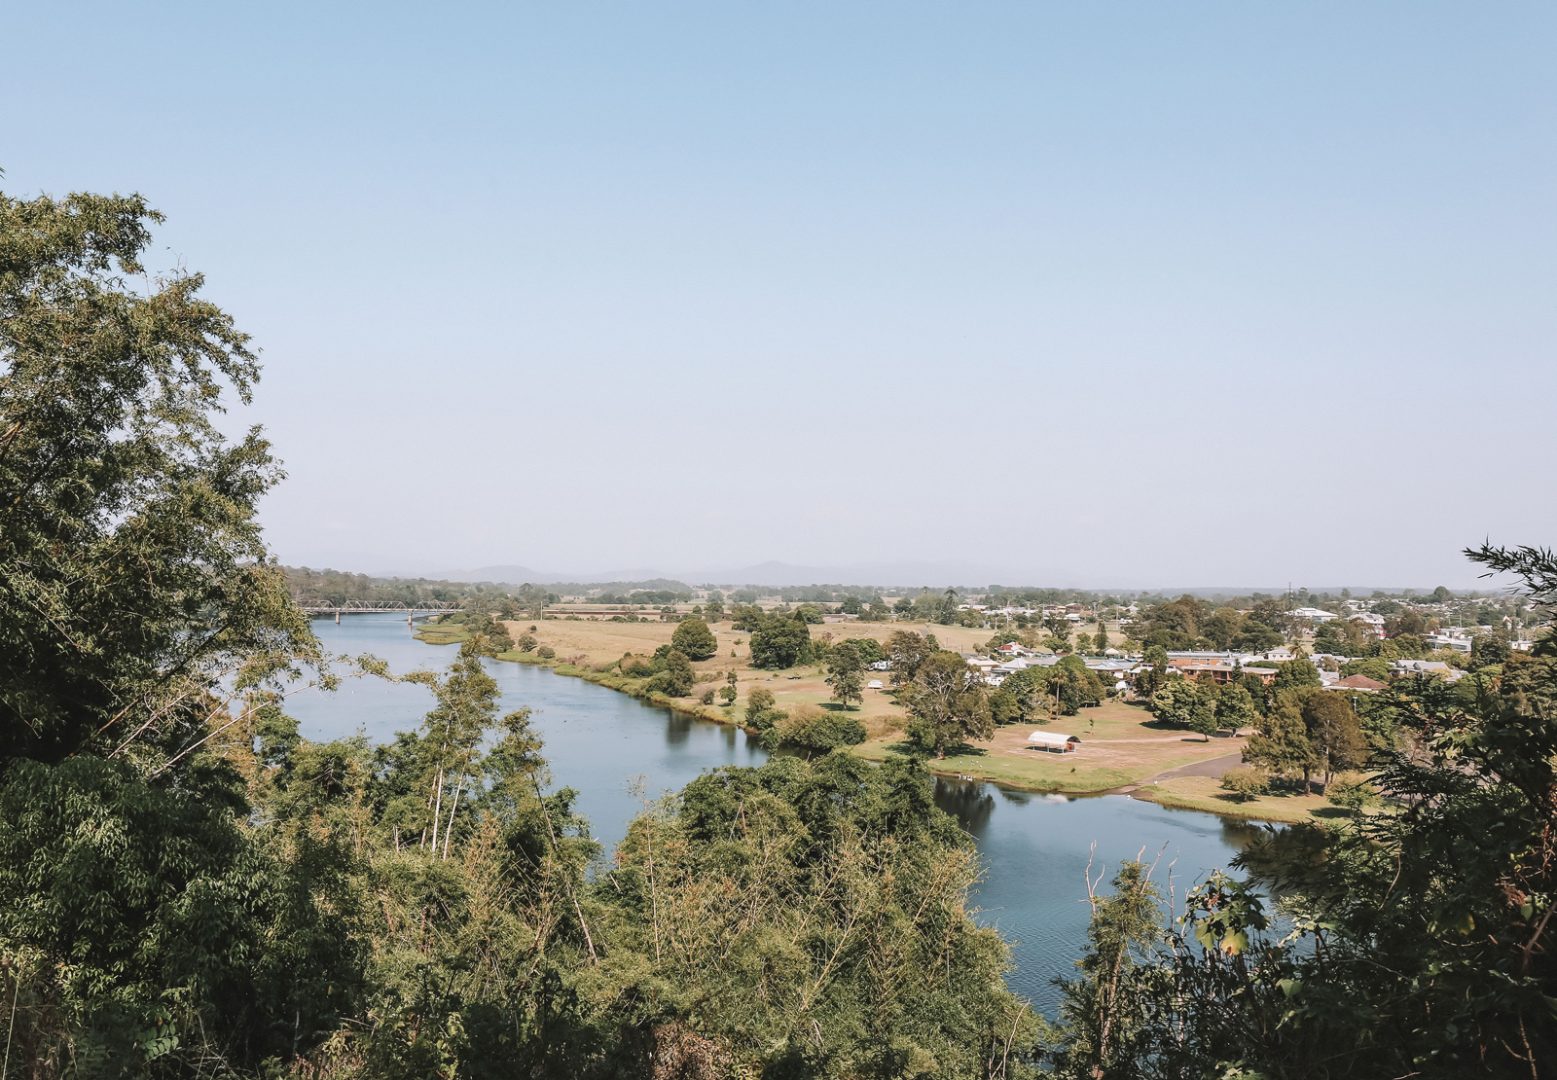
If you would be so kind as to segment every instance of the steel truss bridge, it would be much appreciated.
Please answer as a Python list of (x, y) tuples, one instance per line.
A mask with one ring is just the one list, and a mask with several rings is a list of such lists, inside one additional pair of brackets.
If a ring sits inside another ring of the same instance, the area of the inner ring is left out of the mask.
[(308, 616), (333, 616), (338, 623), (341, 616), (347, 614), (371, 614), (394, 613), (407, 615), (407, 621), (460, 610), (462, 606), (456, 602), (432, 602), (412, 605), (401, 602), (367, 602), (348, 600), (337, 604), (300, 605), (302, 609)]

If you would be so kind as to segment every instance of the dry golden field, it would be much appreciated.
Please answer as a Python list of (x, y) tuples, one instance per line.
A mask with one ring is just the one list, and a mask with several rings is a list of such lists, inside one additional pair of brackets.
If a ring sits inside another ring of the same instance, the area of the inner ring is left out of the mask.
[[(1322, 798), (1266, 797), (1240, 804), (1220, 794), (1218, 775), (1238, 762), (1244, 739), (1218, 736), (1209, 740), (1160, 725), (1140, 706), (1112, 700), (1041, 726), (1045, 730), (1081, 737), (1077, 753), (1058, 754), (1030, 748), (1025, 738), (1040, 725), (1015, 725), (997, 730), (994, 737), (929, 763), (933, 771), (999, 782), (1033, 790), (1084, 793), (1124, 789), (1156, 802), (1232, 815), (1290, 821), (1326, 815)], [(830, 704), (831, 692), (820, 664), (780, 671), (751, 668), (746, 633), (723, 623), (712, 625), (719, 647), (715, 657), (692, 664), (700, 682), (692, 697), (667, 703), (719, 723), (741, 723), (750, 692), (760, 686), (773, 692), (778, 708)], [(514, 638), (527, 633), (556, 652), (549, 665), (629, 692), (640, 682), (622, 679), (612, 668), (627, 655), (647, 656), (672, 639), (675, 623), (552, 619), (507, 621)], [(893, 696), (887, 673), (869, 672), (887, 685), (881, 690), (868, 690), (855, 715), (865, 725), (869, 739), (852, 751), (874, 761), (888, 756), (901, 742), (906, 715)], [(899, 630), (933, 634), (944, 648), (971, 652), (990, 638), (990, 631), (922, 623), (846, 623), (812, 625), (813, 638), (871, 637), (883, 641)], [(703, 705), (696, 700), (704, 690), (722, 687), (730, 670), (736, 673), (738, 696), (735, 706)], [(522, 659), (535, 663), (533, 652)]]
[[(1097, 707), (1041, 725), (1027, 724), (998, 728), (992, 739), (975, 742), (964, 751), (931, 763), (935, 771), (995, 780), (1040, 790), (1102, 791), (1141, 783), (1165, 771), (1241, 753), (1244, 740), (1225, 737), (1205, 741), (1198, 735), (1158, 726), (1146, 709), (1112, 699)], [(1031, 748), (1025, 740), (1034, 729), (1080, 737), (1081, 745), (1075, 753), (1062, 754)], [(898, 738), (889, 734), (864, 745), (860, 751), (869, 757), (881, 758), (891, 751)]]
[[(760, 686), (772, 691), (781, 710), (801, 704), (820, 705), (832, 699), (822, 666), (813, 664), (781, 671), (758, 670), (750, 666), (746, 632), (733, 630), (727, 622), (710, 625), (720, 646), (714, 658), (693, 663), (702, 684), (716, 689), (725, 684), (725, 673), (733, 669), (737, 675), (738, 700), (733, 708), (698, 709), (700, 713), (730, 722), (743, 715), (750, 689)], [(622, 659), (628, 653), (645, 656), (672, 639), (675, 623), (633, 623), (587, 620), (520, 620), (505, 623), (514, 638), (529, 632), (540, 645), (553, 647), (559, 661), (597, 670)], [(971, 652), (990, 638), (989, 631), (922, 623), (865, 623), (853, 622), (812, 625), (812, 639), (872, 638), (884, 642), (898, 630), (933, 634), (942, 647)], [(867, 690), (864, 703), (855, 714), (873, 735), (899, 729), (904, 713), (885, 691)], [(885, 673), (869, 672), (866, 679), (877, 678), (891, 686)]]

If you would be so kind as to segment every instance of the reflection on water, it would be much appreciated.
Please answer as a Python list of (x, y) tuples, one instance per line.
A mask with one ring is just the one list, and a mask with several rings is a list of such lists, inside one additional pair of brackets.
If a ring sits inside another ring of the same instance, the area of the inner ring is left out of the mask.
[(984, 835), (994, 808), (995, 798), (986, 785), (976, 782), (937, 778), (934, 799), (940, 808), (956, 817), (962, 825), (977, 841)]
[(668, 745), (676, 746), (685, 744), (688, 740), (694, 722), (692, 718), (686, 715), (672, 711), (666, 723), (665, 736)]
[[(1071, 798), (1014, 791), (975, 781), (938, 780), (935, 802), (960, 820), (981, 851), (985, 874), (971, 898), (980, 922), (998, 928), (1013, 946), (1012, 987), (1049, 1015), (1058, 1007), (1055, 978), (1069, 975), (1083, 943), (1088, 915), (1084, 877), (1089, 861), (1111, 876), (1122, 860), (1138, 856), (1159, 860), (1157, 876), (1165, 889), (1170, 879), (1179, 892), (1228, 860), (1246, 841), (1252, 827), (1198, 813), (1168, 810), (1121, 796)], [(729, 764), (756, 765), (769, 756), (740, 729), (706, 722), (646, 704), (612, 690), (529, 665), (489, 662), (486, 669), (499, 681), (501, 711), (529, 706), (556, 784), (578, 790), (577, 806), (608, 853), (646, 802), (679, 789), (705, 770)], [(334, 696), (303, 692), (288, 701), (309, 739), (340, 738), (360, 731), (376, 741), (416, 726), (433, 701), (422, 686), (353, 678)], [(330, 651), (352, 655), (371, 653), (387, 661), (394, 672), (446, 667), (453, 650), (415, 641), (401, 617), (364, 615), (314, 623), (314, 630)]]
[(1124, 860), (1140, 858), (1157, 864), (1155, 878), (1164, 892), (1184, 890), (1227, 862), (1254, 831), (1251, 827), (1200, 813), (1169, 810), (1120, 795), (1076, 797), (1018, 792), (975, 781), (939, 780), (935, 795), (938, 806), (957, 817), (975, 839), (986, 871), (970, 897), (980, 923), (997, 927), (1012, 946), (1014, 967), (1007, 981), (1051, 1016), (1058, 1009), (1059, 995), (1053, 980), (1070, 975), (1084, 940), (1089, 916), (1085, 881), (1087, 873), (1109, 880)]

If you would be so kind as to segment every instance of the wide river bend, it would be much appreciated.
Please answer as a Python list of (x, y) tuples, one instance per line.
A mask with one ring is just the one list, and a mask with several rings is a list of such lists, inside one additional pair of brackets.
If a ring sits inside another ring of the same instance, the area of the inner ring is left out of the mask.
[[(1181, 890), (1227, 862), (1250, 836), (1250, 827), (1208, 814), (1171, 810), (1124, 796), (1076, 798), (1032, 794), (978, 782), (938, 780), (935, 799), (973, 835), (982, 857), (985, 875), (972, 896), (979, 922), (998, 928), (1013, 946), (1012, 988), (1049, 1016), (1058, 1008), (1054, 979), (1071, 974), (1084, 942), (1088, 915), (1084, 876), (1090, 858), (1110, 875), (1121, 861), (1141, 853), (1159, 859), (1159, 878)], [(760, 764), (768, 755), (739, 729), (694, 719), (597, 685), (534, 666), (490, 661), (487, 668), (500, 684), (502, 711), (529, 706), (556, 784), (579, 790), (578, 808), (608, 853), (646, 802), (681, 787), (708, 768)], [(425, 686), (348, 678), (333, 695), (304, 691), (289, 697), (289, 709), (310, 739), (326, 740), (364, 732), (373, 741), (388, 741), (396, 731), (414, 729), (433, 702)], [(370, 653), (388, 662), (395, 673), (446, 667), (454, 650), (415, 640), (401, 615), (348, 615), (339, 623), (316, 619), (313, 627), (328, 651), (350, 655)]]

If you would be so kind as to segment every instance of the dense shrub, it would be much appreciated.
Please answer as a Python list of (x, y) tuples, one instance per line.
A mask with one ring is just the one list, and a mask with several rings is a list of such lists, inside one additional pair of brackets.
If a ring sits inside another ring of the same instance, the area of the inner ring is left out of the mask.
[(769, 729), (764, 740), (770, 747), (790, 747), (804, 750), (823, 751), (861, 742), (866, 738), (865, 729), (858, 719), (841, 712), (821, 709), (810, 705), (801, 705)]
[(1249, 801), (1257, 796), (1267, 794), (1270, 789), (1270, 779), (1268, 775), (1256, 769), (1245, 767), (1230, 769), (1222, 778), (1221, 787), (1239, 801)]

